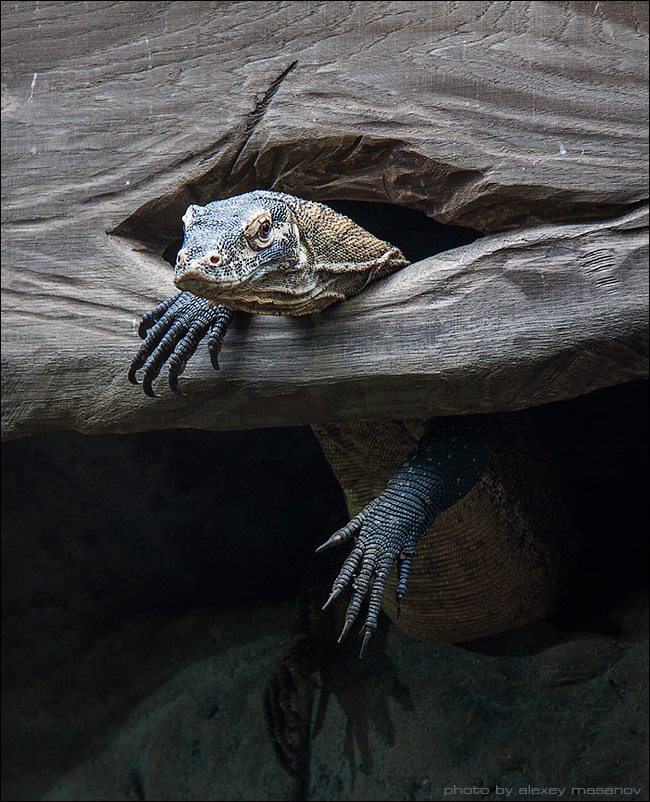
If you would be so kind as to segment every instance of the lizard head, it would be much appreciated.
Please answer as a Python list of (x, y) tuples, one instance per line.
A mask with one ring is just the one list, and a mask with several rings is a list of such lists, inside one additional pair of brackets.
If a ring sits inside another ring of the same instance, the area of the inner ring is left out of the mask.
[(270, 191), (254, 191), (230, 198), (188, 207), (183, 217), (185, 239), (177, 257), (174, 281), (179, 288), (224, 305), (233, 310), (276, 315), (301, 315), (319, 311), (330, 304), (359, 292), (370, 281), (408, 264), (399, 250), (373, 236), (352, 221), (321, 204)]

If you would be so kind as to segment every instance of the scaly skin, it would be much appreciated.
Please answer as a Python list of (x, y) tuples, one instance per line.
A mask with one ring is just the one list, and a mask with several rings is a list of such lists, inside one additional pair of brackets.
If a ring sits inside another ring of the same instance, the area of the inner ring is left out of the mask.
[[(546, 512), (557, 496), (547, 472), (528, 472), (526, 439), (510, 433), (501, 416), (471, 416), (425, 422), (336, 424), (315, 429), (326, 454), (345, 491), (352, 519), (317, 551), (354, 539), (353, 546), (337, 574), (331, 556), (318, 554), (308, 572), (290, 645), (274, 670), (265, 692), (265, 721), (281, 764), (295, 776), (304, 776), (307, 763), (312, 694), (310, 676), (336, 651), (336, 631), (343, 625), (338, 642), (349, 632), (367, 597), (368, 606), (361, 632), (363, 654), (375, 629), (387, 586), (391, 587), (395, 599), (385, 604), (391, 614), (409, 633), (426, 639), (467, 640), (518, 626), (548, 613), (561, 595), (564, 523)], [(183, 218), (186, 234), (177, 258), (174, 280), (181, 292), (145, 315), (138, 332), (146, 339), (130, 365), (129, 379), (135, 383), (137, 370), (144, 369), (143, 390), (149, 395), (162, 366), (169, 361), (169, 385), (177, 392), (178, 378), (202, 339), (206, 336), (214, 368), (233, 311), (282, 315), (309, 315), (360, 292), (367, 284), (408, 264), (400, 251), (324, 205), (276, 192), (257, 191), (201, 206), (189, 206)], [(410, 602), (406, 592), (412, 567), (418, 591)]]

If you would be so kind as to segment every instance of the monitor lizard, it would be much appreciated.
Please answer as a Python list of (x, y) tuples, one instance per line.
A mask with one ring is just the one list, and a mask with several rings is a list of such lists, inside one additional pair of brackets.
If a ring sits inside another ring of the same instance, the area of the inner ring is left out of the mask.
[[(320, 547), (307, 572), (299, 598), (292, 637), (265, 690), (264, 709), (266, 724), (281, 764), (297, 777), (304, 771), (304, 755), (311, 708), (311, 675), (333, 654), (367, 604), (361, 629), (363, 656), (383, 608), (402, 630), (416, 638), (450, 642), (465, 641), (512, 629), (550, 614), (559, 604), (567, 585), (575, 532), (551, 465), (531, 425), (520, 412), (412, 420), (336, 422), (312, 427), (345, 494), (350, 520)], [(129, 381), (137, 383), (136, 373), (142, 369), (144, 393), (154, 396), (152, 383), (167, 362), (170, 389), (179, 393), (178, 377), (204, 338), (215, 370), (226, 331), (234, 312), (280, 315), (308, 315), (357, 294), (370, 283), (409, 264), (402, 252), (323, 204), (272, 191), (255, 191), (204, 205), (189, 205), (183, 217), (184, 239), (176, 260), (174, 282), (181, 291), (145, 314), (138, 329), (144, 342), (130, 364)], [(340, 550), (322, 551), (347, 542), (349, 550), (341, 565)]]

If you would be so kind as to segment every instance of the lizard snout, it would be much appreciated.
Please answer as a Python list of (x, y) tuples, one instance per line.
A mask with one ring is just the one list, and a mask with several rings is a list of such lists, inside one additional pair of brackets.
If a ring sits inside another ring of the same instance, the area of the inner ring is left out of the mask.
[(206, 253), (198, 259), (192, 259), (188, 260), (188, 255), (184, 248), (177, 253), (176, 264), (177, 270), (189, 267), (193, 269), (209, 268), (213, 268), (221, 266), (224, 260), (222, 254), (216, 250), (212, 250)]
[(216, 267), (220, 266), (223, 262), (223, 258), (221, 254), (217, 251), (210, 251), (201, 259), (200, 264), (209, 267)]
[(223, 265), (227, 262), (219, 251), (212, 249), (198, 256), (183, 248), (178, 252), (174, 274), (174, 282), (179, 289), (190, 292), (202, 297), (213, 297), (222, 291), (222, 287), (225, 278)]

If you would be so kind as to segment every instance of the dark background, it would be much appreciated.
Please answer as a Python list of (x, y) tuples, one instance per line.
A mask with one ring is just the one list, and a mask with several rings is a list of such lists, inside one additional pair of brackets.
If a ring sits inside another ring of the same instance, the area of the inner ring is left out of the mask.
[[(5, 678), (47, 670), (79, 649), (88, 638), (130, 616), (153, 612), (177, 615), (201, 605), (236, 607), (246, 603), (291, 601), (295, 597), (310, 553), (346, 518), (342, 494), (309, 428), (298, 427), (236, 432), (173, 430), (122, 436), (84, 436), (73, 432), (40, 435), (4, 444), (2, 451), (3, 618)], [(591, 617), (647, 580), (648, 382), (633, 382), (534, 410), (569, 488), (586, 539), (572, 606), (565, 612), (568, 626), (587, 626)]]

